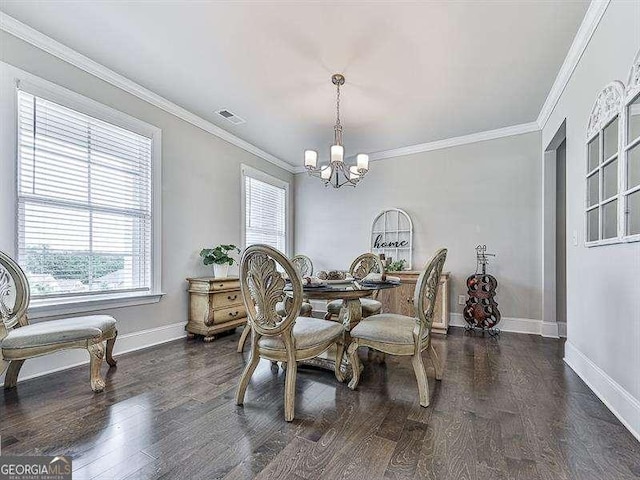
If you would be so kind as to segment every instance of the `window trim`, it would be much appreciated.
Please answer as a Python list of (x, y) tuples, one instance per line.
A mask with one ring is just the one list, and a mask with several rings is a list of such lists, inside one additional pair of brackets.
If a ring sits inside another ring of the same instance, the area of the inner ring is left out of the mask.
[(634, 148), (640, 146), (640, 136), (634, 139), (629, 138), (628, 124), (629, 120), (629, 108), (634, 101), (640, 99), (640, 88), (633, 88), (629, 87), (627, 90), (627, 95), (623, 106), (626, 120), (625, 130), (622, 135), (622, 147), (624, 158), (624, 162), (620, 169), (621, 209), (621, 214), (620, 219), (622, 230), (623, 238), (625, 242), (633, 242), (640, 241), (640, 234), (626, 235), (626, 214), (628, 197), (632, 194), (640, 190), (640, 184), (630, 188), (627, 184), (628, 162), (628, 152)]
[(240, 177), (241, 189), (241, 250), (246, 249), (246, 178), (247, 176), (285, 190), (285, 223), (286, 227), (285, 238), (286, 246), (284, 254), (289, 258), (293, 252), (292, 211), (292, 200), (290, 183), (273, 176), (251, 166), (245, 164), (241, 164), (241, 173)]
[(31, 318), (42, 318), (57, 315), (96, 311), (100, 310), (153, 303), (159, 302), (163, 295), (161, 282), (162, 278), (162, 196), (161, 161), (162, 132), (160, 128), (145, 122), (113, 108), (7, 64), (3, 64), (2, 68), (8, 68), (14, 74), (15, 84), (13, 99), (13, 132), (15, 168), (14, 183), (14, 204), (15, 212), (14, 249), (18, 253), (19, 241), (18, 216), (19, 188), (18, 176), (19, 172), (18, 142), (19, 128), (18, 93), (21, 90), (90, 116), (151, 138), (151, 284), (149, 290), (134, 292), (99, 292), (91, 294), (55, 296), (44, 298), (35, 298), (31, 300), (28, 313)]

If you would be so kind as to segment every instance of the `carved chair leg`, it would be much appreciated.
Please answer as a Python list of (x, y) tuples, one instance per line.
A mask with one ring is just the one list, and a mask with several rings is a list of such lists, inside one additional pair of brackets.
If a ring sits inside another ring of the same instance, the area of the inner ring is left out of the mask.
[(343, 373), (341, 369), (342, 361), (344, 356), (345, 350), (344, 339), (340, 338), (336, 343), (336, 348), (337, 348), (336, 352), (335, 363), (335, 375), (338, 382), (344, 382), (345, 378)]
[(117, 336), (117, 332), (116, 330), (114, 337), (111, 338), (106, 341), (106, 360), (109, 366), (111, 367), (115, 367), (117, 363), (117, 362), (113, 357), (113, 351), (115, 343)]
[(238, 345), (237, 350), (238, 354), (243, 352), (247, 337), (251, 331), (251, 326), (247, 323), (244, 328), (241, 334)]
[(246, 390), (249, 382), (260, 360), (258, 346), (259, 335), (254, 332), (252, 335), (251, 348), (249, 361), (244, 370), (236, 392), (236, 405), (243, 405)]
[(359, 382), (361, 369), (360, 366), (360, 361), (358, 355), (358, 350), (359, 346), (357, 341), (352, 341), (347, 350), (347, 352), (352, 371), (352, 378), (348, 385), (350, 389), (355, 390)]
[(418, 385), (419, 394), (420, 400), (420, 405), (424, 407), (429, 406), (429, 391), (426, 373), (423, 362), (422, 357), (419, 351), (413, 355), (411, 360), (416, 377)]
[(11, 389), (16, 387), (19, 373), (25, 360), (12, 360), (9, 364), (7, 372), (5, 376), (4, 387), (6, 389)]
[(430, 346), (430, 357), (434, 366), (435, 372), (435, 376), (436, 380), (442, 380), (443, 376), (443, 371), (442, 362), (441, 362), (437, 352), (432, 343)]
[(89, 344), (87, 347), (90, 357), (90, 381), (92, 390), (96, 393), (102, 392), (104, 390), (105, 384), (104, 380), (102, 379), (100, 370), (105, 351), (102, 341), (97, 343)]
[(293, 421), (295, 414), (295, 394), (297, 370), (297, 363), (295, 357), (295, 346), (290, 336), (284, 334), (284, 340), (288, 355), (288, 359), (285, 380), (285, 400), (284, 404), (285, 416), (285, 421), (289, 422)]

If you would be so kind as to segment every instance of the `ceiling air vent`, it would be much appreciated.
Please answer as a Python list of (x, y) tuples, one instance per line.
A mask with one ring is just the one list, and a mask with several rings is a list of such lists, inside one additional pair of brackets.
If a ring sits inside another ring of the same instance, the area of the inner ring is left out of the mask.
[(246, 121), (242, 118), (233, 113), (227, 109), (222, 109), (215, 112), (219, 115), (231, 123), (235, 125), (237, 125), (245, 123)]

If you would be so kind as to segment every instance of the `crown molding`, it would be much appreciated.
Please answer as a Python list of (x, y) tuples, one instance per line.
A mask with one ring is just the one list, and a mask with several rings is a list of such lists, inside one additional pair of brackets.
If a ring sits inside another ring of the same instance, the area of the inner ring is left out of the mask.
[[(431, 142), (370, 153), (369, 156), (370, 161), (375, 161), (437, 150), (490, 140), (529, 133), (541, 130), (536, 122), (525, 123), (497, 129), (479, 132), (462, 136), (448, 138)], [(294, 173), (303, 173), (307, 170), (302, 166), (297, 166)]]
[(26, 25), (3, 12), (0, 12), (0, 29), (88, 73), (101, 79), (189, 123), (287, 171), (293, 173), (295, 168), (290, 164), (278, 158), (189, 111), (102, 65), (44, 34)]
[(559, 71), (539, 114), (537, 121), (540, 129), (544, 128), (581, 58), (589, 42), (601, 20), (611, 0), (592, 0), (583, 20), (575, 36), (571, 46)]

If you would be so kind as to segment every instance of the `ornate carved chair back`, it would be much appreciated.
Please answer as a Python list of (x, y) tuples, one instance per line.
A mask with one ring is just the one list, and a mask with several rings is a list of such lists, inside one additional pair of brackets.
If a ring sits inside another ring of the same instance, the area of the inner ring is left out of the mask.
[(384, 267), (378, 255), (371, 253), (364, 253), (356, 258), (352, 263), (350, 267), (350, 274), (357, 279), (361, 279), (370, 273), (381, 273), (384, 271)]
[(296, 270), (302, 278), (309, 277), (313, 276), (313, 264), (310, 258), (304, 255), (297, 255), (292, 258), (291, 262)]
[(447, 249), (443, 248), (436, 251), (428, 263), (425, 269), (418, 278), (414, 293), (414, 304), (419, 331), (417, 338), (418, 342), (424, 338), (429, 332), (431, 328), (433, 320), (433, 316), (440, 279), (447, 254)]
[[(253, 332), (261, 336), (273, 336), (282, 334), (292, 338), (291, 331), (296, 318), (300, 315), (300, 310), (302, 303), (302, 286), (300, 278), (292, 263), (279, 251), (267, 245), (252, 245), (245, 250), (240, 263), (240, 283), (243, 300), (247, 311), (247, 315)], [(293, 303), (286, 310), (286, 316), (282, 317), (276, 312), (276, 304), (285, 300), (285, 280), (277, 268), (278, 264), (286, 273), (291, 283), (292, 289), (292, 298), (285, 301)]]
[[(349, 270), (351, 275), (356, 279), (361, 279), (365, 277), (370, 273), (384, 273), (384, 266), (378, 255), (371, 253), (364, 253), (356, 258), (352, 263)], [(370, 296), (377, 298), (379, 291), (377, 290)]]
[(4, 338), (13, 327), (28, 325), (26, 314), (30, 299), (30, 290), (28, 281), (26, 275), (16, 262), (11, 259), (8, 255), (0, 251), (0, 318), (2, 322), (0, 333), (0, 339)]

